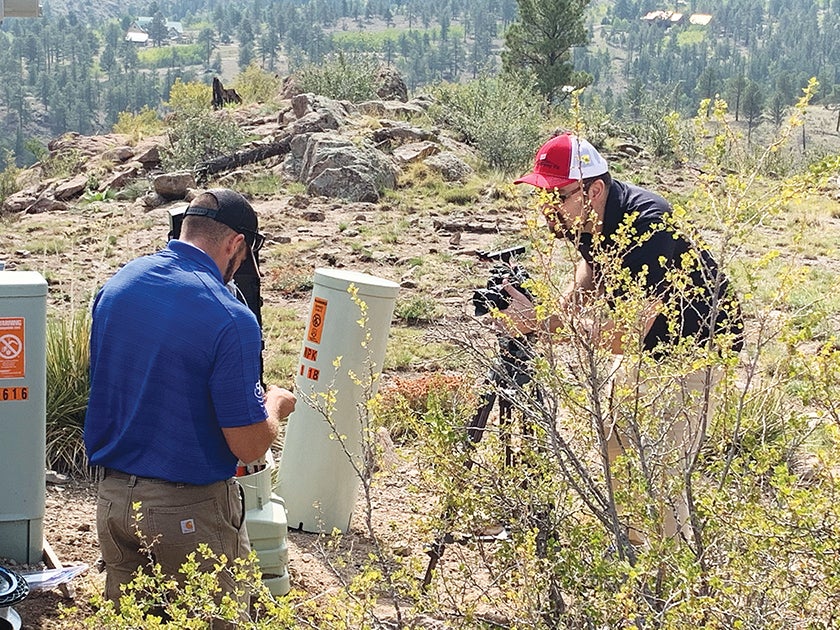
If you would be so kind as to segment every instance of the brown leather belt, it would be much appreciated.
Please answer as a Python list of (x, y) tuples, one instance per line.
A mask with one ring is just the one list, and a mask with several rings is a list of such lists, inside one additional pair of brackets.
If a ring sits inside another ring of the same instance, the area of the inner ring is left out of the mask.
[[(119, 479), (117, 480), (127, 481), (132, 484), (139, 482), (162, 484), (168, 484), (179, 487), (191, 486), (196, 485), (184, 482), (177, 482), (156, 478), (144, 477), (136, 475), (132, 475), (119, 470), (100, 466), (96, 466), (96, 477), (97, 481), (101, 481), (106, 478)], [(204, 484), (208, 486), (213, 484)], [(217, 483), (224, 483), (222, 482), (214, 482)]]
[(162, 479), (145, 477), (129, 474), (119, 470), (105, 467), (98, 466), (96, 469), (96, 477), (98, 481), (100, 481), (106, 478), (110, 478), (127, 481), (134, 482), (171, 483), (175, 485), (186, 485), (182, 483), (170, 482)]

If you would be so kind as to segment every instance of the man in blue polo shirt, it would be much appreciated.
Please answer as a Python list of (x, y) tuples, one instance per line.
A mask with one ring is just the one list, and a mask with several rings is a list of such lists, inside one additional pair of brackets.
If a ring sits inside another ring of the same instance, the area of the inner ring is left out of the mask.
[[(256, 252), (264, 241), (253, 208), (240, 194), (226, 189), (212, 189), (196, 197), (185, 212), (180, 237), (158, 253), (131, 261), (115, 274), (98, 293), (94, 302), (91, 338), (91, 391), (83, 433), (90, 463), (97, 468), (99, 480), (97, 527), (106, 573), (106, 598), (118, 602), (121, 584), (130, 581), (137, 567), (148, 563), (147, 548), (166, 573), (176, 575), (187, 554), (203, 542), (230, 559), (248, 556), (249, 544), (244, 525), (244, 504), (241, 489), (233, 478), (238, 460), (248, 463), (263, 457), (278, 433), (279, 422), (293, 411), (296, 399), (290, 391), (272, 386), (266, 393), (261, 386), (261, 333), (255, 315), (232, 294), (226, 285), (248, 255), (256, 262)], [(142, 520), (135, 522), (134, 502), (141, 503)]]
[[(639, 379), (635, 366), (621, 364), (627, 343), (639, 343), (642, 350), (655, 358), (664, 358), (675, 345), (686, 339), (701, 346), (710, 343), (719, 351), (739, 351), (743, 344), (740, 308), (727, 279), (709, 252), (690, 242), (669, 223), (671, 205), (658, 194), (611, 178), (606, 161), (588, 141), (566, 132), (549, 140), (537, 151), (533, 171), (514, 182), (529, 184), (546, 191), (542, 212), (554, 237), (572, 240), (581, 255), (574, 278), (563, 297), (563, 313), (552, 315), (538, 324), (533, 303), (513, 286), (504, 286), (512, 299), (511, 307), (504, 311), (517, 334), (542, 330), (555, 333), (571, 315), (591, 303), (596, 296), (608, 295), (611, 305), (622, 299), (631, 283), (642, 288), (648, 304), (643, 321), (639, 322), (642, 335), (634, 337), (610, 322), (591, 332), (593, 339), (607, 344), (617, 357), (614, 383), (625, 385), (638, 396), (648, 385)], [(658, 438), (663, 454), (663, 475), (681, 479), (692, 469), (712, 408), (702, 393), (713, 385), (714, 370), (700, 370), (682, 375), (671, 393), (657, 392), (664, 399), (662, 424), (668, 426), (666, 436), (645, 436), (628, 430), (626, 423), (634, 421), (635, 401), (612, 399), (611, 417), (602, 433), (610, 466), (621, 454), (640, 453)], [(661, 528), (657, 535), (692, 540), (687, 497), (683, 491), (662, 498)], [(626, 533), (631, 543), (641, 544), (652, 534), (631, 523)], [(624, 273), (626, 285), (606, 278), (609, 273), (614, 278)]]

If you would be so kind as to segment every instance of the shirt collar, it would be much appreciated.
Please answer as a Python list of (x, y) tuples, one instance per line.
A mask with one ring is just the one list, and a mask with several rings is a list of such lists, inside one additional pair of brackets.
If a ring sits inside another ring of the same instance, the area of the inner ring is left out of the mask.
[(607, 240), (616, 232), (623, 217), (623, 213), (621, 207), (622, 192), (620, 182), (613, 180), (609, 189), (603, 217), (602, 237)]
[(205, 252), (194, 245), (181, 240), (173, 239), (168, 242), (167, 249), (173, 252), (180, 257), (187, 258), (195, 263), (200, 265), (212, 273), (219, 281), (223, 283), (223, 278), (220, 270), (214, 260)]

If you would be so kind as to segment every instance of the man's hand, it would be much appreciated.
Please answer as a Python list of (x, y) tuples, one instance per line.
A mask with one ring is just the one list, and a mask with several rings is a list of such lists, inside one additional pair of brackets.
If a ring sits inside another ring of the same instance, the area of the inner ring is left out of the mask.
[(221, 428), (230, 449), (242, 462), (249, 463), (263, 456), (279, 434), (279, 422), (287, 417), (295, 409), (296, 397), (291, 391), (271, 385), (265, 395), (265, 404), (268, 415), (265, 421), (240, 427)]
[(269, 419), (273, 419), (279, 421), (285, 419), (294, 411), (296, 403), (296, 397), (291, 391), (275, 386), (270, 386), (265, 396), (265, 405), (269, 415)]
[(501, 311), (497, 320), (503, 328), (505, 333), (514, 336), (521, 336), (535, 331), (537, 327), (537, 320), (534, 305), (526, 295), (508, 282), (503, 282), (502, 289), (507, 292), (511, 299), (510, 305)]

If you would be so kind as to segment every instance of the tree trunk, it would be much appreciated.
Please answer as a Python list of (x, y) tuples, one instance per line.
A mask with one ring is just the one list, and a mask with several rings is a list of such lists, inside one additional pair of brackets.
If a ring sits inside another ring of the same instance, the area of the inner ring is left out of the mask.
[(288, 153), (290, 149), (291, 135), (276, 142), (259, 146), (255, 148), (216, 158), (199, 163), (195, 168), (198, 179), (205, 179), (210, 176), (223, 171), (232, 170), (236, 168)]

